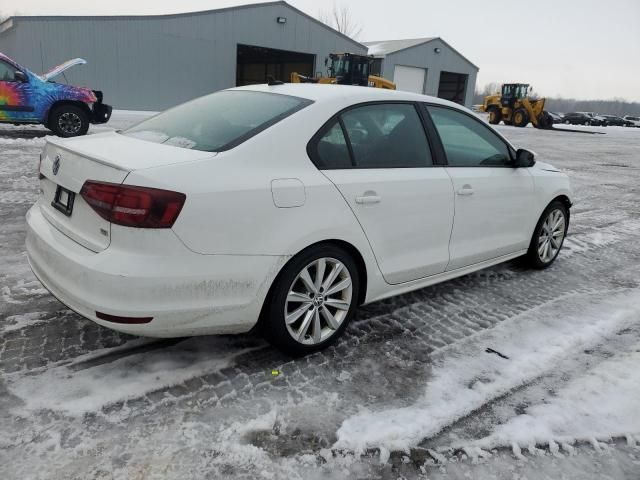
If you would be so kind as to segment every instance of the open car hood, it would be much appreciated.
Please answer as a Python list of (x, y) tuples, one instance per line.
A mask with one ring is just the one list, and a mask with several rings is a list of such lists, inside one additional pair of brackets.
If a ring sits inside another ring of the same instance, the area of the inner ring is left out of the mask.
[(80, 58), (76, 58), (67, 61), (55, 67), (46, 73), (41, 75), (41, 79), (46, 82), (59, 75), (68, 69), (76, 65), (83, 65), (87, 63), (84, 59)]

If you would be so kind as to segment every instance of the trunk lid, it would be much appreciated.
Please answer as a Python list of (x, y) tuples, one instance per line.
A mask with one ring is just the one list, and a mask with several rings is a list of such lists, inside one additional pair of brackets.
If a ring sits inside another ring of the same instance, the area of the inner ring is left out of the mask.
[[(38, 203), (43, 214), (52, 225), (68, 237), (92, 251), (99, 252), (107, 248), (111, 241), (111, 233), (110, 222), (100, 217), (79, 194), (86, 180), (93, 180), (121, 184), (131, 171), (212, 157), (213, 153), (183, 149), (155, 144), (117, 134), (113, 131), (108, 133), (63, 139), (49, 137), (43, 153), (40, 167), (41, 183), (41, 195)], [(64, 204), (68, 196), (74, 197), (70, 212), (55, 206), (57, 195), (62, 196)]]

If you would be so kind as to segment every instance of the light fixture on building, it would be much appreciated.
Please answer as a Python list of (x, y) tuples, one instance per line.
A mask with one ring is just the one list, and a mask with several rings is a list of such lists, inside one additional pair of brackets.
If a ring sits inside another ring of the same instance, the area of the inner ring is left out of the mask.
[(437, 54), (441, 53), (441, 48), (439, 47), (435, 47), (434, 50), (435, 53)]
[(277, 17), (277, 23), (282, 24), (286, 24), (287, 20), (286, 17)]

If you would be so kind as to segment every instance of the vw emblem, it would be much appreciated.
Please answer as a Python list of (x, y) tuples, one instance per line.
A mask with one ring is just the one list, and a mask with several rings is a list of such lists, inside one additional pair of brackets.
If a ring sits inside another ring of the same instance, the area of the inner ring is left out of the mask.
[(61, 159), (60, 155), (56, 155), (55, 159), (52, 166), (52, 170), (54, 175), (57, 175), (58, 172), (60, 167)]

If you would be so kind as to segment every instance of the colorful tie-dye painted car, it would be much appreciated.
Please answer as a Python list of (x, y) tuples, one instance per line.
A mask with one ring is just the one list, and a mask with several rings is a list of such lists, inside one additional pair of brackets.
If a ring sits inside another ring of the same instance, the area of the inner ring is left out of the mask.
[(85, 64), (85, 60), (77, 58), (60, 65), (43, 75), (37, 75), (0, 53), (0, 123), (27, 124), (43, 124), (59, 136), (68, 137), (86, 134), (90, 123), (105, 123), (110, 119), (112, 107), (102, 103), (102, 92), (70, 85), (55, 83), (52, 79), (74, 65)]

